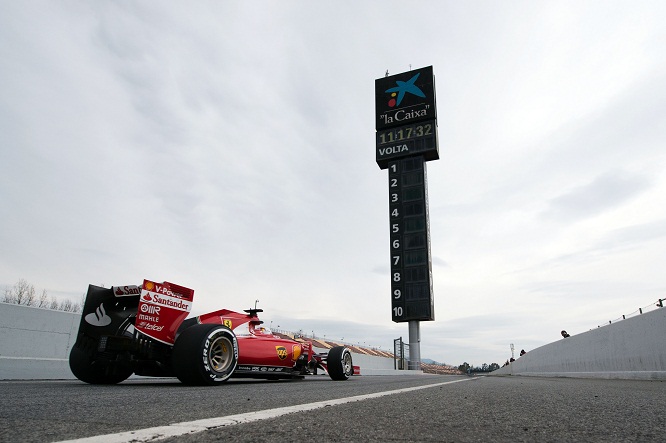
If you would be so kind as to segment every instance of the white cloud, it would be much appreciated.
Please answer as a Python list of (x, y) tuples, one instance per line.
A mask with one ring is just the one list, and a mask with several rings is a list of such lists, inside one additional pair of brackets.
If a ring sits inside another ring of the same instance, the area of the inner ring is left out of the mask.
[(577, 219), (593, 216), (618, 206), (635, 196), (650, 185), (644, 177), (633, 177), (618, 171), (611, 171), (597, 177), (588, 184), (576, 187), (550, 200), (548, 209), (543, 214), (544, 219), (552, 218), (571, 222)]

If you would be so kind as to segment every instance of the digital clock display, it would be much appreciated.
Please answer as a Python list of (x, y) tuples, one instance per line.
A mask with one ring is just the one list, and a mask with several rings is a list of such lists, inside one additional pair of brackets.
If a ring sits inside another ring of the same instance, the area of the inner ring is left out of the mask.
[(435, 160), (439, 159), (436, 119), (424, 122), (381, 130), (376, 132), (376, 159), (377, 163), (381, 169), (386, 169), (390, 160), (416, 155), (422, 155), (426, 161)]
[(435, 121), (421, 124), (416, 124), (377, 132), (377, 146), (393, 143), (426, 136), (432, 136), (434, 133), (434, 122)]

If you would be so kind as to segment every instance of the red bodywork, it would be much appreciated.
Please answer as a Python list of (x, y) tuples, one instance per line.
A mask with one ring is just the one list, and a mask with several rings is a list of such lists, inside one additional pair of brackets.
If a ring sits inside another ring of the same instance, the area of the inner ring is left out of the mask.
[[(314, 354), (311, 342), (299, 342), (290, 339), (279, 337), (261, 327), (262, 321), (255, 315), (262, 310), (250, 310), (248, 315), (225, 309), (201, 315), (195, 318), (196, 322), (200, 324), (221, 324), (236, 332), (239, 350), (238, 367), (254, 366), (267, 367), (293, 367), (299, 358), (304, 354), (309, 360)], [(247, 329), (242, 328), (247, 324)]]

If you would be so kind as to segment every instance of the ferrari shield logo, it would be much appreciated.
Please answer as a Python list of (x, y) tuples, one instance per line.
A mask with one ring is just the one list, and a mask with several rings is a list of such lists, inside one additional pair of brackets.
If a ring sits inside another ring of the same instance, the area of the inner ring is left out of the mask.
[(223, 319), (223, 325), (228, 328), (231, 329), (233, 329), (232, 325), (232, 321), (229, 319)]
[(277, 354), (281, 361), (287, 358), (287, 351), (285, 347), (283, 346), (276, 346), (276, 348)]

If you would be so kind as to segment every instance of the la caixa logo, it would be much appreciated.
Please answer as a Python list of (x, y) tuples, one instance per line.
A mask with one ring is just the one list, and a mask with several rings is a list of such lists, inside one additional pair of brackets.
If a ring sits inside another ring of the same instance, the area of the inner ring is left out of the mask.
[(434, 80), (432, 66), (378, 79), (375, 82), (376, 106), (376, 130), (392, 127), (411, 124), (423, 120), (430, 120), (435, 118), (435, 105)]

